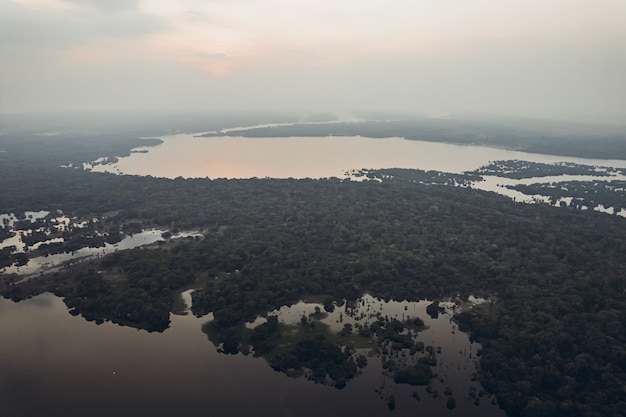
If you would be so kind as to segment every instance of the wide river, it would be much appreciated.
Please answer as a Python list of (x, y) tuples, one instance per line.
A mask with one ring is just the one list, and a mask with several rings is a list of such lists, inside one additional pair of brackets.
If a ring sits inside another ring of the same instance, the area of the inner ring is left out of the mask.
[[(192, 134), (179, 134), (162, 137), (163, 143), (154, 147), (139, 148), (128, 157), (120, 158), (116, 164), (86, 164), (85, 167), (98, 172), (112, 172), (120, 174), (149, 175), (156, 177), (215, 178), (322, 178), (329, 177), (346, 178), (350, 171), (364, 169), (397, 168), (408, 168), (456, 173), (474, 170), (493, 161), (504, 160), (518, 160), (542, 163), (570, 162), (584, 165), (626, 168), (626, 160), (607, 160), (536, 154), (506, 149), (412, 140), (394, 137), (388, 138), (369, 138), (357, 136), (342, 137), (294, 137), (250, 138), (238, 136), (216, 137), (202, 137)], [(557, 177), (546, 177), (513, 179), (496, 176), (483, 176), (483, 181), (472, 183), (472, 187), (505, 195), (520, 202), (550, 201), (547, 197), (528, 195), (505, 187), (521, 184), (544, 183), (563, 181), (588, 181), (614, 179), (626, 181), (626, 176), (602, 177), (564, 175)], [(612, 208), (598, 206), (589, 208), (612, 213)], [(626, 217), (626, 208), (617, 213)]]
[(492, 161), (516, 159), (535, 162), (550, 163), (567, 161), (581, 164), (620, 167), (626, 168), (626, 160), (603, 160), (535, 154), (504, 149), (410, 140), (400, 138), (326, 137), (250, 138), (236, 136), (228, 137), (197, 137), (190, 133), (162, 137), (163, 143), (154, 147), (140, 148), (143, 152), (119, 159), (118, 163), (111, 165), (97, 165), (93, 170), (172, 178), (178, 177), (239, 178), (265, 177), (280, 178), (300, 178), (345, 177), (346, 172), (354, 169), (411, 168), (457, 173), (474, 170)]

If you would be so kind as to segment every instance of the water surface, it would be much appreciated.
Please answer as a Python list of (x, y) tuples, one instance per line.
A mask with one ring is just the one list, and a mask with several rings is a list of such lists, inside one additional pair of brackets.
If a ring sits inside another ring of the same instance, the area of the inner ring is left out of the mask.
[(474, 170), (492, 161), (516, 159), (542, 163), (571, 162), (582, 164), (618, 167), (626, 167), (626, 161), (589, 159), (526, 153), (512, 150), (411, 140), (401, 138), (327, 137), (250, 138), (242, 137), (196, 137), (190, 133), (162, 137), (163, 143), (157, 146), (144, 148), (148, 153), (133, 153), (112, 165), (96, 165), (92, 170), (172, 178), (180, 177), (237, 178), (267, 177), (278, 178), (302, 178), (345, 177), (345, 172), (356, 169), (411, 168), (458, 173)]
[[(150, 333), (108, 323), (99, 325), (69, 314), (61, 299), (47, 293), (19, 303), (0, 299), (0, 332), (3, 342), (0, 347), (0, 415), (4, 417), (76, 416), (87, 415), (95, 417), (126, 416), (256, 416), (380, 415), (409, 416), (422, 415), (503, 417), (503, 412), (483, 398), (480, 408), (462, 400), (464, 395), (461, 389), (454, 393), (458, 408), (451, 412), (445, 408), (445, 398), (432, 399), (420, 386), (420, 403), (410, 396), (416, 387), (403, 386), (394, 388), (391, 380), (382, 376), (379, 362), (371, 357), (363, 374), (352, 380), (344, 390), (312, 383), (303, 378), (293, 379), (272, 370), (263, 359), (240, 355), (231, 356), (219, 354), (200, 329), (207, 319), (186, 315), (171, 315), (171, 327), (163, 333)], [(446, 315), (430, 323), (433, 333), (424, 332), (425, 341), (431, 339), (445, 349), (463, 349), (468, 342), (465, 335), (440, 331), (438, 325), (446, 327), (450, 317)], [(395, 395), (397, 409), (391, 414), (385, 402), (373, 391), (382, 387), (386, 395)], [(455, 371), (465, 381), (468, 371), (449, 367), (447, 377), (454, 377)], [(445, 338), (446, 334), (456, 338), (452, 344), (436, 337)], [(417, 303), (412, 303), (407, 308), (423, 308)]]

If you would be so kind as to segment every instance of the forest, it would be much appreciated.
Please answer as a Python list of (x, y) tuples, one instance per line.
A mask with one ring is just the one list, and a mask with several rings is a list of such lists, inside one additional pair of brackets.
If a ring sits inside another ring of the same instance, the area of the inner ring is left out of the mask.
[[(624, 416), (626, 401), (626, 219), (595, 212), (516, 203), (503, 196), (446, 184), (463, 182), (467, 177), (410, 170), (374, 173), (364, 181), (332, 179), (251, 179), (247, 180), (171, 179), (92, 173), (82, 169), (61, 167), (126, 154), (142, 140), (125, 138), (41, 142), (41, 138), (1, 136), (0, 145), (0, 213), (22, 213), (27, 210), (61, 211), (74, 219), (106, 219), (105, 234), (115, 241), (121, 232), (150, 227), (199, 231), (203, 236), (176, 240), (165, 238), (161, 244), (118, 252), (23, 281), (3, 273), (0, 288), (3, 296), (19, 300), (47, 290), (63, 297), (71, 312), (96, 321), (108, 320), (153, 331), (167, 328), (176, 293), (183, 288), (198, 288), (193, 294), (193, 314), (213, 313), (217, 344), (232, 352), (250, 347), (257, 352), (271, 352), (275, 328), (268, 312), (304, 299), (328, 300), (327, 304), (350, 302), (367, 293), (383, 299), (407, 300), (465, 298), (472, 294), (492, 300), (454, 317), (482, 345), (478, 378), (510, 416)], [(269, 364), (280, 369), (310, 368), (309, 351), (325, 352), (327, 360), (347, 364), (337, 373), (320, 361), (312, 377), (331, 378), (339, 388), (358, 372), (357, 358), (344, 358), (335, 341), (322, 337), (295, 342), (288, 367), (285, 357), (273, 356)], [(260, 315), (270, 324), (245, 337), (223, 338)], [(397, 382), (421, 382), (430, 375), (424, 367), (396, 372)], [(385, 330), (399, 325), (382, 322), (381, 338), (402, 344), (399, 332)]]
[[(626, 144), (623, 129), (619, 126), (613, 126), (583, 123), (550, 122), (539, 120), (511, 119), (492, 119), (488, 121), (474, 118), (400, 118), (387, 116), (383, 119), (357, 119), (353, 121), (325, 121), (321, 123), (296, 123), (274, 126), (265, 126), (236, 131), (237, 135), (249, 137), (334, 136), (361, 136), (374, 138), (397, 137), (415, 140), (509, 148), (535, 153), (609, 159), (626, 159)], [(200, 136), (211, 137), (226, 135), (223, 131), (213, 131)]]

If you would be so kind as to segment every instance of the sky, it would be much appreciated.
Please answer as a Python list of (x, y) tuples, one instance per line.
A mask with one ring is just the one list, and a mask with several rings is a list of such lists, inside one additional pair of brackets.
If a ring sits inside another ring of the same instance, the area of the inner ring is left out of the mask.
[(444, 114), (460, 112), (531, 115), (626, 114), (626, 0), (49, 0), (0, 0), (0, 112), (130, 110), (247, 110), (264, 109), (335, 112), (373, 110)]

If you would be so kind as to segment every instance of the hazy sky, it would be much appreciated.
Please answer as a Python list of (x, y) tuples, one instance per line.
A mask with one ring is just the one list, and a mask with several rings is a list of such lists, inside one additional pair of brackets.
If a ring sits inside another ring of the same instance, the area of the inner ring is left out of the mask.
[(369, 109), (439, 112), (465, 111), (511, 113), (626, 113), (626, 0), (53, 0), (0, 0), (0, 111), (132, 109), (241, 109), (267, 108), (330, 111)]

